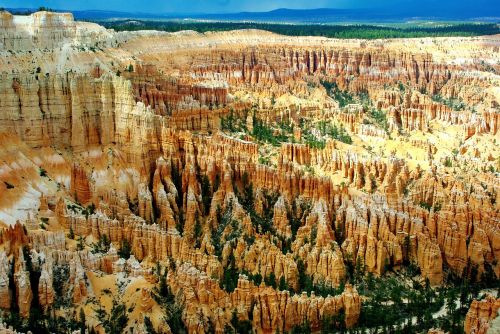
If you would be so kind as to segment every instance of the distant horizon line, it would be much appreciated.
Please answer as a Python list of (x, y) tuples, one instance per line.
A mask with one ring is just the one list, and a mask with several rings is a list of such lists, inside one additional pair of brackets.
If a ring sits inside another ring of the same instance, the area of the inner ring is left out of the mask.
[[(322, 14), (325, 16), (338, 14), (341, 15), (366, 14), (369, 12), (374, 16), (373, 19), (358, 17), (359, 21), (370, 21), (375, 19), (388, 20), (422, 20), (451, 21), (455, 20), (500, 22), (500, 17), (492, 15), (467, 12), (467, 14), (447, 11), (444, 15), (431, 12), (426, 15), (419, 10), (413, 10), (410, 8), (400, 8), (389, 11), (387, 7), (336, 8), (332, 7), (304, 8), (293, 8), (281, 7), (266, 11), (243, 11), (221, 12), (157, 12), (125, 11), (105, 9), (69, 9), (44, 7), (0, 7), (14, 14), (18, 14), (22, 13), (25, 15), (35, 12), (42, 8), (61, 13), (68, 12), (76, 15), (76, 19), (82, 19), (99, 20), (103, 18), (89, 16), (85, 17), (85, 13), (90, 14), (94, 13), (99, 14), (110, 14), (105, 19), (151, 19), (155, 18), (172, 19), (211, 19), (208, 17), (214, 17), (226, 15), (231, 16), (258, 15), (270, 15), (284, 11), (297, 14), (306, 13)], [(307, 22), (302, 20), (306, 17), (283, 17), (284, 21), (297, 18), (299, 22)], [(239, 21), (233, 17), (225, 20), (232, 21)], [(258, 18), (253, 21), (261, 21), (264, 17)], [(349, 21), (353, 19), (345, 17), (345, 20)], [(113, 14), (122, 16), (113, 17)], [(241, 18), (238, 20), (246, 20)]]
[(357, 8), (331, 7), (303, 8), (295, 8), (281, 7), (266, 11), (238, 11), (216, 12), (159, 12), (130, 11), (124, 10), (125, 11), (106, 9), (79, 9), (57, 8), (47, 7), (44, 6), (40, 7), (0, 7), (7, 11), (11, 10), (20, 11), (38, 11), (41, 7), (58, 12), (108, 12), (132, 14), (163, 15), (212, 15), (235, 14), (249, 14), (270, 13), (281, 10), (296, 11), (308, 11), (329, 10), (352, 11), (379, 10), (384, 10), (384, 7), (361, 7)]

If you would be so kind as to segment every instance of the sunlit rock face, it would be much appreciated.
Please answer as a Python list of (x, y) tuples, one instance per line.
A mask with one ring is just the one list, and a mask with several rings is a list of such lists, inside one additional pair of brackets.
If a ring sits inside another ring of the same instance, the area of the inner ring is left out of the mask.
[[(27, 319), (34, 304), (47, 314), (56, 306), (66, 310), (64, 316), (85, 312), (88, 326), (102, 330), (95, 315), (98, 304), (110, 311), (114, 300), (126, 305), (129, 310), (128, 326), (142, 333), (146, 315), (160, 332), (175, 332), (163, 320), (165, 305), (157, 296), (162, 280), (181, 308), (181, 321), (190, 333), (223, 332), (235, 313), (240, 321), (248, 321), (257, 334), (287, 331), (306, 322), (316, 331), (331, 317), (347, 327), (356, 327), (365, 300), (354, 283), (353, 272), (384, 278), (412, 266), (419, 269), (421, 281), (439, 287), (449, 275), (496, 278), (500, 275), (500, 253), (498, 160), (500, 85), (498, 58), (499, 37), (456, 38), (368, 41), (282, 36), (255, 30), (210, 33), (114, 32), (93, 24), (74, 21), (70, 14), (39, 12), (23, 18), (0, 12), (0, 218), (0, 309), (14, 310)], [(466, 333), (483, 333), (496, 314), (498, 300), (473, 301), (465, 322)]]
[(493, 332), (493, 333), (499, 329), (496, 323), (499, 321), (492, 322), (492, 320), (498, 317), (498, 311), (500, 308), (500, 299), (496, 299), (489, 294), (485, 299), (479, 301), (475, 299), (471, 304), (470, 308), (467, 313), (464, 326), (465, 333), (488, 333)]

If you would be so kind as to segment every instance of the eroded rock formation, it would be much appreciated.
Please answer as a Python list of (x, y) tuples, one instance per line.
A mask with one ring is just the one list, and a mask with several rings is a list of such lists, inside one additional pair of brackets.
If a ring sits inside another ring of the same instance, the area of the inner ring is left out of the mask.
[(496, 299), (489, 294), (485, 299), (481, 300), (474, 300), (471, 305), (469, 310), (467, 313), (464, 326), (465, 333), (469, 334), (473, 333), (478, 334), (485, 333), (489, 333), (490, 324), (492, 320), (498, 317), (498, 311), (500, 308), (500, 299)]
[[(427, 40), (370, 42), (280, 36), (258, 31), (207, 33), (114, 32), (90, 23), (75, 22), (71, 15), (42, 12), (21, 18), (0, 12), (1, 61), (0, 96), (0, 244), (0, 310), (10, 310), (15, 301), (21, 317), (28, 318), (32, 305), (38, 304), (45, 314), (63, 301), (94, 315), (85, 305), (98, 302), (109, 311), (114, 297), (131, 308), (129, 325), (141, 331), (147, 314), (155, 328), (169, 332), (160, 315), (166, 307), (157, 295), (162, 276), (158, 268), (169, 268), (165, 283), (176, 302), (184, 305), (180, 315), (189, 332), (207, 333), (210, 322), (217, 333), (232, 325), (233, 309), (239, 321), (248, 321), (257, 333), (274, 333), (307, 323), (316, 331), (332, 316), (350, 328), (357, 324), (364, 299), (350, 283), (355, 265), (378, 277), (414, 264), (433, 287), (441, 284), (447, 275), (477, 275), (473, 279), (500, 277), (500, 254), (498, 168), (499, 78), (471, 60), (494, 61), (498, 55), (498, 37), (441, 39), (430, 46)], [(473, 303), (466, 319), (466, 333), (482, 333), (496, 313), (498, 301), (491, 298)], [(353, 103), (341, 106), (339, 95), (350, 96)], [(333, 293), (321, 296), (321, 287)], [(71, 63), (73, 71), (63, 70)]]

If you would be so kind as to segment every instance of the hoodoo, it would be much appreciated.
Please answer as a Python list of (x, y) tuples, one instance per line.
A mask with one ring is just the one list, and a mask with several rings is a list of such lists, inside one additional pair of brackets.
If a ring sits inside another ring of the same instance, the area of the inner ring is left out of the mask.
[[(416, 333), (463, 330), (467, 333), (485, 333), (498, 325), (499, 300), (494, 297), (500, 272), (499, 176), (500, 68), (499, 56), (500, 36), (367, 40), (288, 36), (257, 30), (206, 32), (113, 31), (94, 23), (76, 21), (71, 14), (42, 11), (20, 17), (2, 10), (0, 24), (0, 332), (55, 332), (74, 331), (108, 333), (240, 333), (373, 332)], [(491, 294), (480, 301), (484, 288)]]

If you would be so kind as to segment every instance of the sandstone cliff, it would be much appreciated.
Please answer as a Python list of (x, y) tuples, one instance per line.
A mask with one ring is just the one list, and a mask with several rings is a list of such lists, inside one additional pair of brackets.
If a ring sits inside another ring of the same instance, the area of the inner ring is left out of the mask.
[[(170, 333), (171, 329), (162, 322), (165, 305), (155, 297), (162, 278), (157, 268), (167, 267), (166, 285), (178, 305), (184, 305), (179, 317), (189, 332), (206, 333), (211, 322), (218, 334), (231, 325), (233, 309), (240, 321), (248, 321), (257, 333), (288, 331), (307, 322), (313, 330), (320, 330), (325, 319), (340, 317), (342, 326), (355, 327), (365, 300), (351, 282), (355, 265), (380, 278), (414, 264), (433, 287), (441, 284), (448, 275), (476, 275), (471, 281), (500, 277), (500, 258), (498, 162), (499, 78), (471, 60), (495, 61), (498, 53), (498, 37), (440, 39), (431, 45), (427, 39), (359, 42), (282, 36), (254, 30), (212, 33), (112, 32), (93, 24), (75, 22), (70, 14), (40, 12), (23, 18), (0, 12), (1, 61), (0, 96), (0, 268), (0, 310), (19, 309), (19, 316), (28, 318), (33, 304), (46, 314), (63, 302), (69, 304), (68, 312), (83, 310), (92, 326), (102, 331), (89, 304), (98, 303), (108, 312), (117, 298), (131, 310), (129, 325), (141, 333), (147, 315), (155, 328)], [(485, 332), (497, 309), (494, 298), (472, 303), (465, 324), (466, 333)]]

